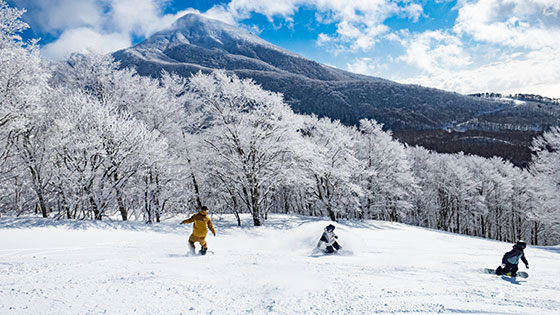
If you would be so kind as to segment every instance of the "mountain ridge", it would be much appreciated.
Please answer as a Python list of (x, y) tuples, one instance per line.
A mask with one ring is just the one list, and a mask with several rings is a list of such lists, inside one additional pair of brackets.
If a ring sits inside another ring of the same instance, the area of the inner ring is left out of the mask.
[[(449, 107), (456, 107), (468, 103), (472, 104), (463, 108), (472, 115), (482, 110), (496, 109), (499, 103), (489, 100), (479, 100), (475, 98), (441, 90), (397, 83), (385, 79), (356, 74), (321, 64), (275, 46), (243, 30), (216, 20), (211, 20), (195, 14), (188, 14), (179, 19), (169, 28), (155, 34), (143, 42), (130, 48), (112, 54), (125, 67), (134, 67), (142, 75), (157, 77), (162, 69), (187, 76), (199, 71), (207, 72), (211, 69), (224, 69), (242, 77), (251, 77), (266, 89), (281, 93), (296, 112), (321, 116), (327, 116), (347, 124), (356, 124), (360, 118), (374, 118), (391, 129), (412, 128), (438, 128), (448, 124), (451, 117)], [(420, 110), (423, 104), (430, 104), (432, 99), (441, 99), (435, 109)], [(402, 110), (411, 107), (416, 108), (415, 113), (405, 114)], [(443, 112), (445, 119), (440, 119), (433, 114)]]

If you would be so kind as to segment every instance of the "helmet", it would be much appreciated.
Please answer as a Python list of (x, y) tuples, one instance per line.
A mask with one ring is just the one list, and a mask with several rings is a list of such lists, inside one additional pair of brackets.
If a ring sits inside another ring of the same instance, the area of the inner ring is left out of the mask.
[(207, 215), (208, 213), (208, 208), (206, 206), (202, 206), (200, 209), (199, 213), (203, 215)]
[(329, 224), (326, 228), (327, 231), (333, 231), (335, 228), (335, 226), (331, 224)]
[(518, 240), (515, 245), (518, 247), (523, 249), (526, 248), (527, 245), (525, 241), (523, 240)]

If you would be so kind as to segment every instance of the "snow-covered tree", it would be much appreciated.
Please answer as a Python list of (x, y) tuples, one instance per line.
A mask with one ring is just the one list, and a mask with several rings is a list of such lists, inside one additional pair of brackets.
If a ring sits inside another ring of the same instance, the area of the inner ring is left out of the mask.
[(361, 201), (362, 214), (367, 218), (375, 218), (396, 221), (402, 220), (412, 208), (411, 203), (413, 192), (416, 188), (415, 179), (403, 145), (392, 138), (391, 132), (382, 131), (382, 125), (370, 120), (360, 120), (359, 129), (361, 133), (357, 147), (357, 157), (365, 163), (363, 172), (359, 175), (364, 192)]
[(306, 118), (301, 131), (305, 139), (309, 142), (307, 151), (310, 157), (310, 162), (308, 166), (308, 170), (314, 181), (311, 191), (313, 202), (334, 221), (341, 215), (357, 209), (359, 204), (359, 197), (363, 195), (363, 189), (358, 183), (358, 178), (364, 168), (364, 163), (357, 158), (356, 147), (358, 143), (359, 132), (354, 128), (342, 125), (339, 121), (332, 121), (327, 118), (318, 118), (311, 116)]
[(162, 112), (167, 113), (165, 120), (166, 131), (164, 133), (168, 139), (171, 160), (168, 169), (174, 171), (174, 180), (169, 182), (174, 188), (166, 190), (173, 194), (174, 207), (184, 207), (188, 209), (201, 208), (203, 204), (199, 181), (204, 181), (205, 172), (202, 168), (204, 163), (193, 163), (193, 159), (197, 159), (195, 151), (199, 142), (199, 136), (205, 122), (204, 113), (196, 99), (198, 97), (189, 91), (189, 79), (175, 74), (163, 72), (161, 78), (161, 87), (167, 94), (168, 100)]
[(90, 54), (75, 54), (70, 57), (67, 64), (58, 70), (57, 84), (71, 90), (79, 90), (113, 111), (142, 122), (148, 131), (156, 135), (152, 140), (158, 142), (167, 142), (166, 148), (160, 154), (151, 156), (158, 158), (149, 162), (149, 169), (144, 172), (137, 172), (134, 176), (141, 176), (135, 180), (136, 192), (129, 191), (130, 196), (126, 195), (125, 191), (118, 190), (118, 200), (121, 213), (125, 213), (131, 202), (137, 207), (141, 205), (147, 222), (158, 221), (166, 206), (179, 207), (184, 198), (185, 193), (179, 193), (179, 188), (189, 174), (188, 163), (183, 163), (189, 158), (184, 156), (184, 125), (187, 120), (184, 104), (185, 100), (178, 93), (184, 93), (184, 85), (181, 92), (173, 90), (172, 82), (178, 80), (176, 76), (164, 75), (161, 81), (137, 75), (135, 71), (130, 69), (119, 69), (119, 65), (109, 56)]
[[(43, 216), (47, 216), (47, 207), (43, 197), (44, 181), (40, 173), (43, 161), (40, 157), (44, 151), (42, 144), (37, 142), (38, 138), (32, 138), (36, 135), (42, 135), (44, 125), (42, 117), (44, 112), (44, 100), (48, 92), (48, 82), (49, 75), (38, 53), (35, 42), (23, 43), (18, 34), (28, 27), (20, 18), (24, 11), (8, 7), (4, 1), (0, 1), (0, 164), (0, 179), (3, 196), (11, 191), (17, 196), (19, 184), (15, 185), (15, 191), (7, 187), (17, 181), (21, 182), (23, 173), (30, 174), (33, 181), (33, 189), (37, 194), (39, 207)], [(16, 155), (23, 159), (25, 167), (18, 163), (13, 159)], [(19, 165), (20, 169), (15, 170)]]
[(124, 221), (128, 216), (127, 209), (123, 203), (127, 192), (137, 193), (130, 181), (136, 176), (147, 171), (153, 162), (163, 158), (166, 153), (166, 141), (159, 139), (157, 131), (149, 131), (144, 123), (134, 118), (125, 111), (118, 111), (108, 106), (101, 104), (98, 100), (80, 92), (63, 93), (57, 109), (57, 118), (54, 122), (56, 126), (58, 143), (55, 147), (57, 155), (57, 164), (60, 170), (54, 183), (64, 203), (67, 213), (76, 212), (78, 208), (91, 211), (95, 219), (101, 220), (108, 210), (117, 206)]
[(538, 208), (532, 209), (531, 214), (534, 224), (533, 237), (535, 241), (539, 240), (539, 234), (542, 234), (543, 244), (555, 244), (560, 242), (560, 142), (560, 127), (553, 127), (540, 137), (534, 139), (532, 145), (532, 149), (535, 154), (533, 161), (530, 166), (530, 170), (539, 186), (537, 196), (542, 201)]
[(263, 90), (251, 80), (230, 76), (221, 70), (210, 74), (197, 74), (190, 79), (190, 91), (196, 95), (195, 103), (200, 104), (206, 118), (204, 130), (200, 134), (200, 153), (204, 153), (197, 158), (205, 160), (208, 173), (216, 180), (222, 191), (226, 191), (230, 195), (232, 207), (243, 205), (252, 214), (254, 225), (258, 226), (262, 224), (261, 219), (271, 205), (270, 198), (280, 184), (289, 179), (294, 165), (294, 147), (300, 138), (294, 123), (295, 116), (283, 101), (281, 95)]

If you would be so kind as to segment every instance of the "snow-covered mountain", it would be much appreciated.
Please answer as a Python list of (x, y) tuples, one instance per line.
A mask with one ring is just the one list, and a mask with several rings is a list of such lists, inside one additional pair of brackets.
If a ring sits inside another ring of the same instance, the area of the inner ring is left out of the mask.
[(233, 216), (213, 216), (217, 236), (208, 235), (207, 240), (213, 255), (187, 257), (187, 240), (192, 226), (178, 224), (182, 218), (170, 218), (162, 223), (150, 225), (132, 221), (77, 221), (34, 218), (0, 218), (0, 314), (321, 314), (559, 314), (560, 279), (550, 274), (557, 269), (560, 252), (558, 247), (529, 247), (525, 250), (530, 266), (527, 279), (515, 279), (482, 273), (485, 267), (497, 267), (504, 252), (511, 249), (510, 243), (457, 235), (394, 223), (375, 221), (343, 221), (335, 223), (338, 240), (345, 251), (344, 255), (321, 256), (313, 253), (324, 226), (332, 222), (317, 218), (271, 215), (264, 226), (257, 229), (236, 227)]
[(296, 112), (329, 116), (348, 124), (355, 124), (360, 118), (374, 118), (392, 129), (412, 129), (440, 128), (456, 121), (465, 121), (480, 113), (494, 111), (504, 107), (504, 103), (488, 99), (482, 99), (414, 85), (405, 85), (378, 78), (355, 74), (318, 63), (273, 45), (242, 29), (194, 14), (188, 14), (176, 21), (170, 28), (155, 34), (136, 46), (114, 53), (114, 57), (121, 62), (122, 66), (133, 67), (142, 75), (158, 76), (162, 69), (186, 75), (202, 70), (225, 69), (235, 73), (239, 76), (252, 78), (266, 89), (283, 93), (286, 100)]

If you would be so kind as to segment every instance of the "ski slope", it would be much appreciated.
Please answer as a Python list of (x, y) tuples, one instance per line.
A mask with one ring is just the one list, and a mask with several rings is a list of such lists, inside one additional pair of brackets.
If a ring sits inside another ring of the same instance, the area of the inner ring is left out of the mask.
[(559, 270), (560, 247), (528, 247), (525, 252), (531, 266), (529, 279), (514, 279), (484, 274), (482, 268), (498, 266), (503, 254), (511, 248), (511, 244), (435, 231), (399, 224), (375, 221), (340, 221), (335, 231), (346, 255), (317, 256), (312, 253), (324, 227), (331, 222), (322, 219), (277, 215), (269, 219), (264, 227), (237, 227), (230, 217), (213, 217), (218, 237), (208, 236), (207, 240), (214, 255), (186, 257), (187, 239), (192, 227), (178, 224), (183, 218), (173, 218), (159, 224), (147, 225), (137, 222), (54, 221), (37, 218), (0, 218), (0, 314), (348, 314), (433, 314), (437, 313), (500, 314), (560, 314), (560, 278), (550, 274)]

